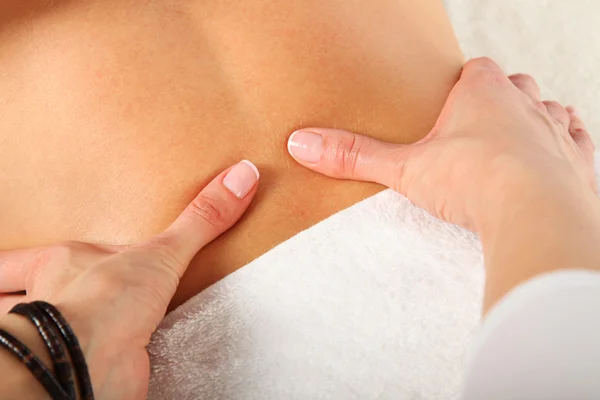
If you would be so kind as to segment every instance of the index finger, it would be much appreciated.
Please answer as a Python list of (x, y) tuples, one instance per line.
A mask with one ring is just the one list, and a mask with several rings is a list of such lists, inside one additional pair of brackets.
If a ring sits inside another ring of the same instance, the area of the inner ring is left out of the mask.
[(26, 279), (29, 267), (30, 261), (35, 255), (38, 250), (34, 249), (20, 249), (22, 250), (0, 251), (0, 293), (11, 293), (26, 290)]
[(186, 208), (181, 214), (166, 230), (141, 246), (147, 249), (159, 252), (165, 263), (181, 277), (198, 251), (233, 226), (242, 216), (250, 204), (257, 190), (259, 175), (258, 169), (251, 162), (244, 160), (224, 171), (211, 181)]

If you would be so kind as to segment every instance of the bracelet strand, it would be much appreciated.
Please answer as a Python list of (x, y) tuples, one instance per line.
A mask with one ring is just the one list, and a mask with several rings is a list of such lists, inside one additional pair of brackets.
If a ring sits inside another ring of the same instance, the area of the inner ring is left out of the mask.
[(38, 357), (34, 355), (28, 347), (9, 333), (2, 329), (0, 329), (0, 346), (4, 347), (27, 367), (32, 374), (43, 386), (51, 397), (55, 400), (71, 400), (50, 371), (46, 368)]

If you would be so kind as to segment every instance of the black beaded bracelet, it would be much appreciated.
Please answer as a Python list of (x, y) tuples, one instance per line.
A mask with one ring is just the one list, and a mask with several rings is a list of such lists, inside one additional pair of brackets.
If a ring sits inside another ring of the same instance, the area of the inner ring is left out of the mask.
[[(58, 400), (72, 400), (76, 399), (72, 370), (74, 368), (81, 400), (93, 400), (94, 396), (91, 380), (83, 352), (78, 340), (69, 324), (56, 307), (46, 302), (37, 301), (29, 304), (18, 304), (9, 312), (21, 315), (27, 318), (35, 325), (51, 356), (57, 377), (53, 376), (51, 372), (43, 364), (23, 343), (4, 330), (0, 330), (0, 347), (6, 348), (17, 358), (26, 365), (29, 370), (44, 387), (52, 398)], [(65, 346), (69, 354), (70, 361), (65, 351)]]
[(70, 399), (75, 399), (75, 388), (72, 376), (70, 362), (64, 350), (63, 345), (55, 330), (51, 328), (51, 323), (43, 311), (33, 304), (18, 304), (9, 312), (21, 315), (28, 318), (33, 322), (50, 353), (53, 362), (56, 375), (58, 381)]
[(71, 400), (52, 374), (43, 364), (31, 351), (28, 347), (9, 333), (4, 330), (0, 329), (0, 346), (5, 348), (24, 364), (35, 377), (44, 387), (49, 395), (56, 400)]
[(36, 301), (32, 303), (45, 312), (48, 317), (54, 322), (55, 326), (60, 332), (69, 352), (75, 371), (79, 388), (80, 400), (94, 400), (93, 389), (89, 372), (82, 349), (77, 338), (72, 329), (65, 319), (56, 307), (46, 302), (40, 301)]

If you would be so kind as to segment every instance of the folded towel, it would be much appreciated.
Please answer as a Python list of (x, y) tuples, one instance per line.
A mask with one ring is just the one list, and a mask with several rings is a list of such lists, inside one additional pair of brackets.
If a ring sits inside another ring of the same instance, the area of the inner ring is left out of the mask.
[(163, 399), (344, 399), (453, 398), (458, 391), (461, 375), (461, 362), (472, 332), (477, 327), (483, 279), (482, 259), (475, 235), (436, 220), (397, 194), (388, 190), (356, 205), (301, 233), (197, 296), (167, 316), (154, 337), (150, 349), (153, 367), (150, 398)]
[(484, 274), (479, 243), (474, 234), (437, 220), (396, 193), (388, 190), (337, 214), (289, 240), (195, 297), (167, 316), (154, 336), (150, 348), (152, 364), (151, 399), (452, 399), (458, 396), (465, 353), (473, 332), (478, 326)]

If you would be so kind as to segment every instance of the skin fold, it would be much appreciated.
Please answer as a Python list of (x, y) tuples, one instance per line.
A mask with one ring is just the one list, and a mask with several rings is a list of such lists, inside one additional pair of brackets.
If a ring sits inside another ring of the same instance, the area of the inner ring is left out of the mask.
[(4, 2), (0, 7), (0, 194), (0, 250), (6, 250), (44, 245), (69, 240), (106, 244), (135, 244), (165, 229), (202, 188), (225, 167), (247, 158), (261, 169), (261, 187), (252, 206), (240, 223), (197, 255), (180, 284), (171, 306), (175, 306), (305, 228), (383, 189), (378, 185), (339, 181), (313, 174), (294, 163), (286, 152), (287, 135), (300, 127), (319, 126), (349, 130), (396, 143), (413, 143), (428, 134), (461, 70), (464, 60), (440, 1), (323, 1), (172, 1), (94, 0), (85, 2), (65, 1)]

